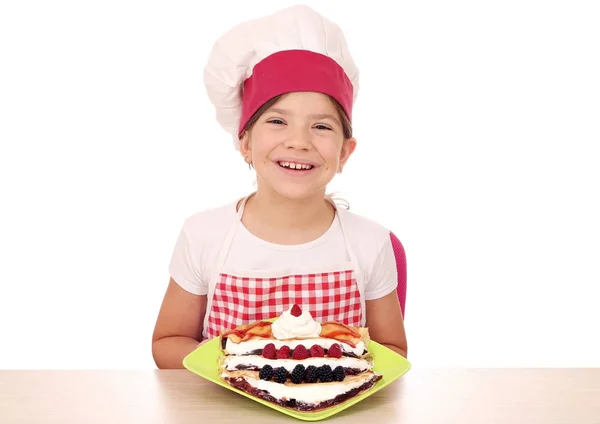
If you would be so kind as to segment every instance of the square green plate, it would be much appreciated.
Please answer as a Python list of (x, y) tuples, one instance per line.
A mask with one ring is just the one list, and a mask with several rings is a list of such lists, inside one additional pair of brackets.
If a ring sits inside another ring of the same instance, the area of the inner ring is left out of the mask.
[(304, 421), (318, 421), (332, 416), (361, 401), (387, 386), (410, 370), (411, 365), (408, 360), (395, 352), (373, 341), (369, 342), (368, 349), (373, 354), (374, 362), (374, 371), (383, 377), (369, 390), (340, 404), (322, 411), (310, 412), (302, 412), (282, 407), (255, 397), (231, 386), (219, 378), (217, 361), (220, 354), (219, 343), (220, 339), (217, 337), (201, 346), (184, 358), (183, 363), (184, 367), (190, 371), (221, 386), (238, 393), (259, 403), (288, 415)]

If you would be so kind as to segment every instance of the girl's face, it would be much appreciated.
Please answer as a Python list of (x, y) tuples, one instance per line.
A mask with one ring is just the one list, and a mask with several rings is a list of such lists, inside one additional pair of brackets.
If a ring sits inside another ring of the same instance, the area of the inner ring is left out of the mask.
[(240, 151), (247, 161), (251, 161), (257, 173), (258, 191), (265, 190), (273, 191), (284, 198), (301, 199), (317, 194), (324, 195), (327, 185), (346, 162), (354, 150), (357, 142), (353, 139), (344, 139), (342, 123), (338, 111), (329, 97), (321, 93), (307, 92), (296, 92), (285, 95), (261, 115), (250, 130), (243, 134), (240, 145)]

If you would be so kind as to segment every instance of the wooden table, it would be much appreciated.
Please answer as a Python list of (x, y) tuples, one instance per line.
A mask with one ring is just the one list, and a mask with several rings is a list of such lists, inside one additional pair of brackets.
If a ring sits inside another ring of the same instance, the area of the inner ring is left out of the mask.
[[(0, 424), (25, 423), (163, 423), (192, 424), (213, 423), (259, 424), (300, 422), (198, 377), (186, 370), (155, 371), (0, 371)], [(600, 369), (456, 369), (426, 370), (414, 369), (382, 391), (324, 422), (343, 423), (387, 423), (410, 424), (423, 423), (466, 424), (470, 423), (587, 424), (600, 424)]]

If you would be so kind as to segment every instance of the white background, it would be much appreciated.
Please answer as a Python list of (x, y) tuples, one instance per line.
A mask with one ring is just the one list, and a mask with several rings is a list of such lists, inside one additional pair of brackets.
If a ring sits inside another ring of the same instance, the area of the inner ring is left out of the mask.
[[(599, 258), (600, 108), (600, 15), (595, 1), (495, 1), (381, 2), (307, 1), (342, 26), (362, 77), (354, 124), (360, 145), (344, 173), (330, 186), (350, 201), (353, 211), (367, 216), (394, 230), (405, 246), (408, 263), (408, 291), (406, 325), (412, 366), (600, 366)], [(290, 1), (107, 1), (5, 1), (0, 7), (0, 188), (0, 368), (153, 368), (150, 340), (156, 316), (168, 279), (167, 268), (174, 242), (185, 217), (204, 208), (218, 206), (252, 190), (253, 176), (218, 125), (203, 87), (202, 70), (213, 41), (233, 25), (295, 3)]]

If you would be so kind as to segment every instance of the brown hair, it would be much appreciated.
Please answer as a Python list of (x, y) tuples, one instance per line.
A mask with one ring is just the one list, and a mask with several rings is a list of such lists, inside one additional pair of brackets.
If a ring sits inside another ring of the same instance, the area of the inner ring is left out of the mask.
[[(351, 138), (353, 133), (351, 121), (348, 118), (344, 110), (338, 101), (332, 97), (328, 96), (334, 105), (337, 111), (342, 124), (344, 139), (348, 139)], [(269, 100), (258, 109), (248, 121), (241, 132), (242, 134), (250, 130), (264, 112), (276, 103), (283, 95), (279, 95), (274, 97)]]

